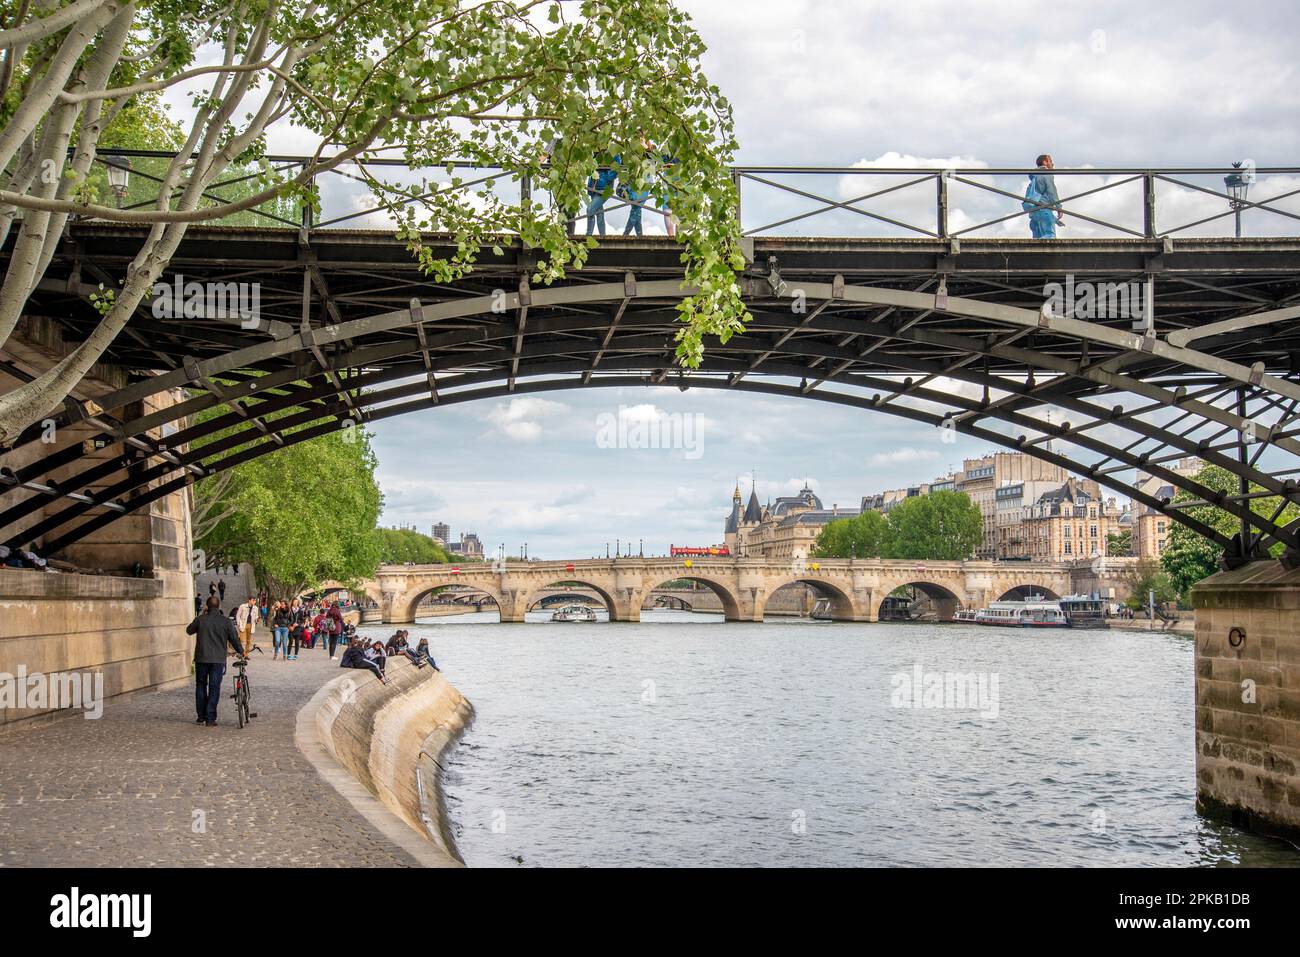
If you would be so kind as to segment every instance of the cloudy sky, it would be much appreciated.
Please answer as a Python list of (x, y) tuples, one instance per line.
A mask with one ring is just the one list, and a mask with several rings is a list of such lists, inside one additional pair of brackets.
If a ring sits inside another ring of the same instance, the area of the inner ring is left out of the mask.
[[(856, 166), (1025, 166), (1045, 150), (1069, 167), (1219, 166), (1247, 157), (1262, 166), (1294, 164), (1300, 153), (1300, 91), (1294, 64), (1300, 10), (1290, 3), (1105, 2), (877, 3), (860, 0), (748, 0), (743, 4), (685, 0), (710, 48), (707, 69), (735, 106), (743, 164)], [(427, 413), (377, 425), (376, 443), (386, 501), (384, 524), (413, 524), (426, 532), (435, 520), (478, 533), (488, 547), (552, 558), (599, 556), (617, 538), (659, 553), (672, 544), (715, 544), (738, 476), (746, 493), (753, 470), (761, 498), (794, 492), (807, 480), (828, 505), (856, 506), (862, 494), (931, 479), (987, 446), (886, 416), (853, 412), (822, 403), (667, 389), (554, 393), (457, 407), (454, 414)], [(853, 196), (854, 178), (839, 176), (828, 187), (839, 195)], [(609, 448), (621, 444), (660, 445), (668, 448)], [(962, 215), (983, 213), (973, 198)], [(1188, 220), (1200, 208), (1188, 198)], [(1122, 219), (1126, 210), (1098, 207)]]

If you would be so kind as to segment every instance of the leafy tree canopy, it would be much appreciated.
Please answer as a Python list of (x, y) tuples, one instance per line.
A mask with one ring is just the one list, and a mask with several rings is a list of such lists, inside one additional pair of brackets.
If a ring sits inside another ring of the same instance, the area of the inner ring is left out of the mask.
[(902, 559), (961, 560), (970, 558), (983, 539), (982, 514), (965, 493), (941, 491), (905, 499), (891, 509), (887, 516), (891, 532), (886, 557)]
[(982, 540), (982, 515), (965, 493), (941, 491), (904, 500), (883, 515), (875, 511), (867, 511), (858, 516), (832, 521), (822, 528), (812, 553), (818, 557), (877, 557), (907, 559), (960, 560), (970, 558)]
[[(1181, 600), (1187, 603), (1192, 586), (1219, 570), (1222, 551), (1216, 544), (1181, 524), (1173, 522), (1166, 540), (1166, 547), (1161, 556), (1161, 562)], [(1185, 513), (1229, 537), (1240, 533), (1240, 519), (1215, 506), (1203, 505), (1188, 508)], [(1221, 466), (1204, 465), (1196, 476), (1198, 482), (1216, 492), (1227, 494), (1238, 494), (1239, 479)], [(1276, 513), (1281, 502), (1280, 497), (1261, 497), (1250, 500), (1250, 508), (1259, 515), (1271, 517)], [(1300, 507), (1290, 502), (1277, 519), (1284, 524), (1300, 518)], [(1174, 498), (1175, 503), (1193, 500), (1191, 494), (1180, 490)], [(1284, 547), (1279, 543), (1272, 546), (1271, 553), (1276, 558)], [(1262, 491), (1258, 485), (1252, 485), (1250, 492)]]
[(410, 529), (379, 528), (378, 533), (380, 562), (387, 564), (403, 564), (409, 562), (417, 564), (437, 564), (446, 563), (456, 560), (431, 537), (420, 532)]
[[(0, 342), (7, 340), (50, 261), (71, 215), (150, 226), (116, 289), (95, 303), (104, 315), (95, 332), (58, 365), (0, 398), (0, 441), (9, 441), (58, 406), (112, 343), (169, 263), (189, 226), (248, 211), (279, 196), (317, 206), (316, 178), (334, 169), (361, 178), (398, 223), (398, 233), (426, 272), (442, 283), (471, 271), (480, 252), (515, 234), (539, 253), (534, 282), (551, 282), (586, 260), (588, 240), (570, 237), (557, 211), (581, 208), (594, 166), (618, 162), (625, 184), (650, 191), (676, 217), (686, 276), (698, 291), (680, 303), (679, 361), (698, 365), (705, 335), (731, 336), (746, 320), (735, 273), (742, 268), (736, 193), (727, 168), (735, 147), (730, 106), (700, 67), (705, 47), (684, 13), (667, 0), (311, 0), (71, 0), (9, 6), (0, 35), (0, 243), (10, 242), (11, 261), (0, 288)], [(147, 126), (152, 97), (176, 87), (194, 94), (177, 155), (158, 169), (154, 201), (145, 208), (121, 208), (104, 198), (98, 149), (132, 141), (128, 111)], [(309, 142), (310, 162), (288, 170), (273, 168), (264, 155), (268, 131), (291, 122)], [(257, 169), (256, 188), (213, 195), (212, 185), (238, 170)], [(421, 237), (434, 230), (451, 233), (456, 254), (440, 261)], [(475, 185), (449, 159), (502, 170), (501, 177)], [(415, 173), (392, 179), (373, 160), (399, 157)], [(529, 199), (497, 188), (526, 175), (534, 187)]]
[(816, 541), (813, 552), (816, 557), (834, 557), (838, 558), (861, 557), (882, 557), (887, 550), (891, 533), (890, 525), (881, 513), (874, 511), (867, 511), (857, 516), (833, 520), (823, 527)]
[[(352, 428), (283, 447), (199, 482), (194, 488), (195, 502), (194, 540), (209, 563), (251, 563), (258, 583), (275, 598), (288, 597), (328, 579), (348, 583), (371, 577), (382, 557), (381, 539), (375, 527), (383, 500), (374, 478), (376, 460), (364, 429)], [(223, 406), (204, 412), (205, 417), (228, 413)], [(228, 429), (211, 437), (213, 442), (230, 433)]]

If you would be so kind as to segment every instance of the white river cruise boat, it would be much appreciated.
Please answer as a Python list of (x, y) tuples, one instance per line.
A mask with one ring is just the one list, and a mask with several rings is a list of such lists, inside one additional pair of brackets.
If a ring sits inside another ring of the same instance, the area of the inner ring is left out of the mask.
[(552, 615), (551, 620), (559, 622), (594, 622), (598, 620), (595, 611), (588, 606), (579, 604), (571, 604), (560, 607)]
[(1032, 599), (1024, 601), (1000, 601), (994, 602), (976, 614), (975, 623), (982, 625), (998, 625), (1006, 627), (1069, 627), (1068, 621), (1058, 602), (1039, 599)]

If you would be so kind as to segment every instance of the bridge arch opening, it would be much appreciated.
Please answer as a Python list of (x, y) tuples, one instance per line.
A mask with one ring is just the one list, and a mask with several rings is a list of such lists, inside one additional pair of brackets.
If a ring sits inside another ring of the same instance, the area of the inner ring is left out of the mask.
[(851, 621), (855, 619), (855, 611), (851, 597), (844, 590), (833, 584), (816, 578), (790, 578), (769, 590), (763, 600), (761, 610), (764, 621), (770, 616), (826, 617), (834, 620)]
[(1058, 600), (1061, 596), (1051, 589), (1041, 585), (1033, 584), (1025, 584), (1016, 586), (1006, 591), (998, 600), (1003, 601), (1021, 601), (1035, 599)]
[(532, 591), (528, 597), (525, 610), (529, 612), (555, 609), (567, 604), (582, 604), (604, 609), (612, 621), (615, 610), (615, 604), (611, 595), (603, 588), (583, 579), (566, 579), (540, 586)]
[(440, 619), (448, 615), (499, 611), (500, 603), (499, 596), (487, 588), (455, 581), (446, 581), (424, 586), (410, 596), (406, 603), (406, 616), (400, 620), (415, 622), (422, 617)]
[[(676, 599), (676, 604), (686, 606), (684, 610), (716, 614), (719, 610), (728, 621), (740, 620), (740, 603), (734, 594), (721, 582), (699, 575), (682, 575), (648, 586), (646, 594), (656, 601), (660, 598)], [(713, 607), (715, 599), (720, 608)], [(654, 598), (654, 593), (660, 594)]]
[(882, 599), (878, 611), (879, 621), (953, 621), (957, 610), (962, 606), (960, 598), (948, 588), (934, 583), (917, 581), (905, 583), (893, 589)]

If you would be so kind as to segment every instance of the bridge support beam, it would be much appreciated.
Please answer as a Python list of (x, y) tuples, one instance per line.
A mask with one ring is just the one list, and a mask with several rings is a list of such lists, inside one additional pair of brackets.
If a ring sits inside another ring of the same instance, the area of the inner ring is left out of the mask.
[(1300, 627), (1300, 569), (1287, 569), (1276, 561), (1259, 561), (1212, 576), (1195, 587), (1191, 596), (1196, 610), (1196, 732), (1197, 810), (1259, 833), (1300, 841)]

